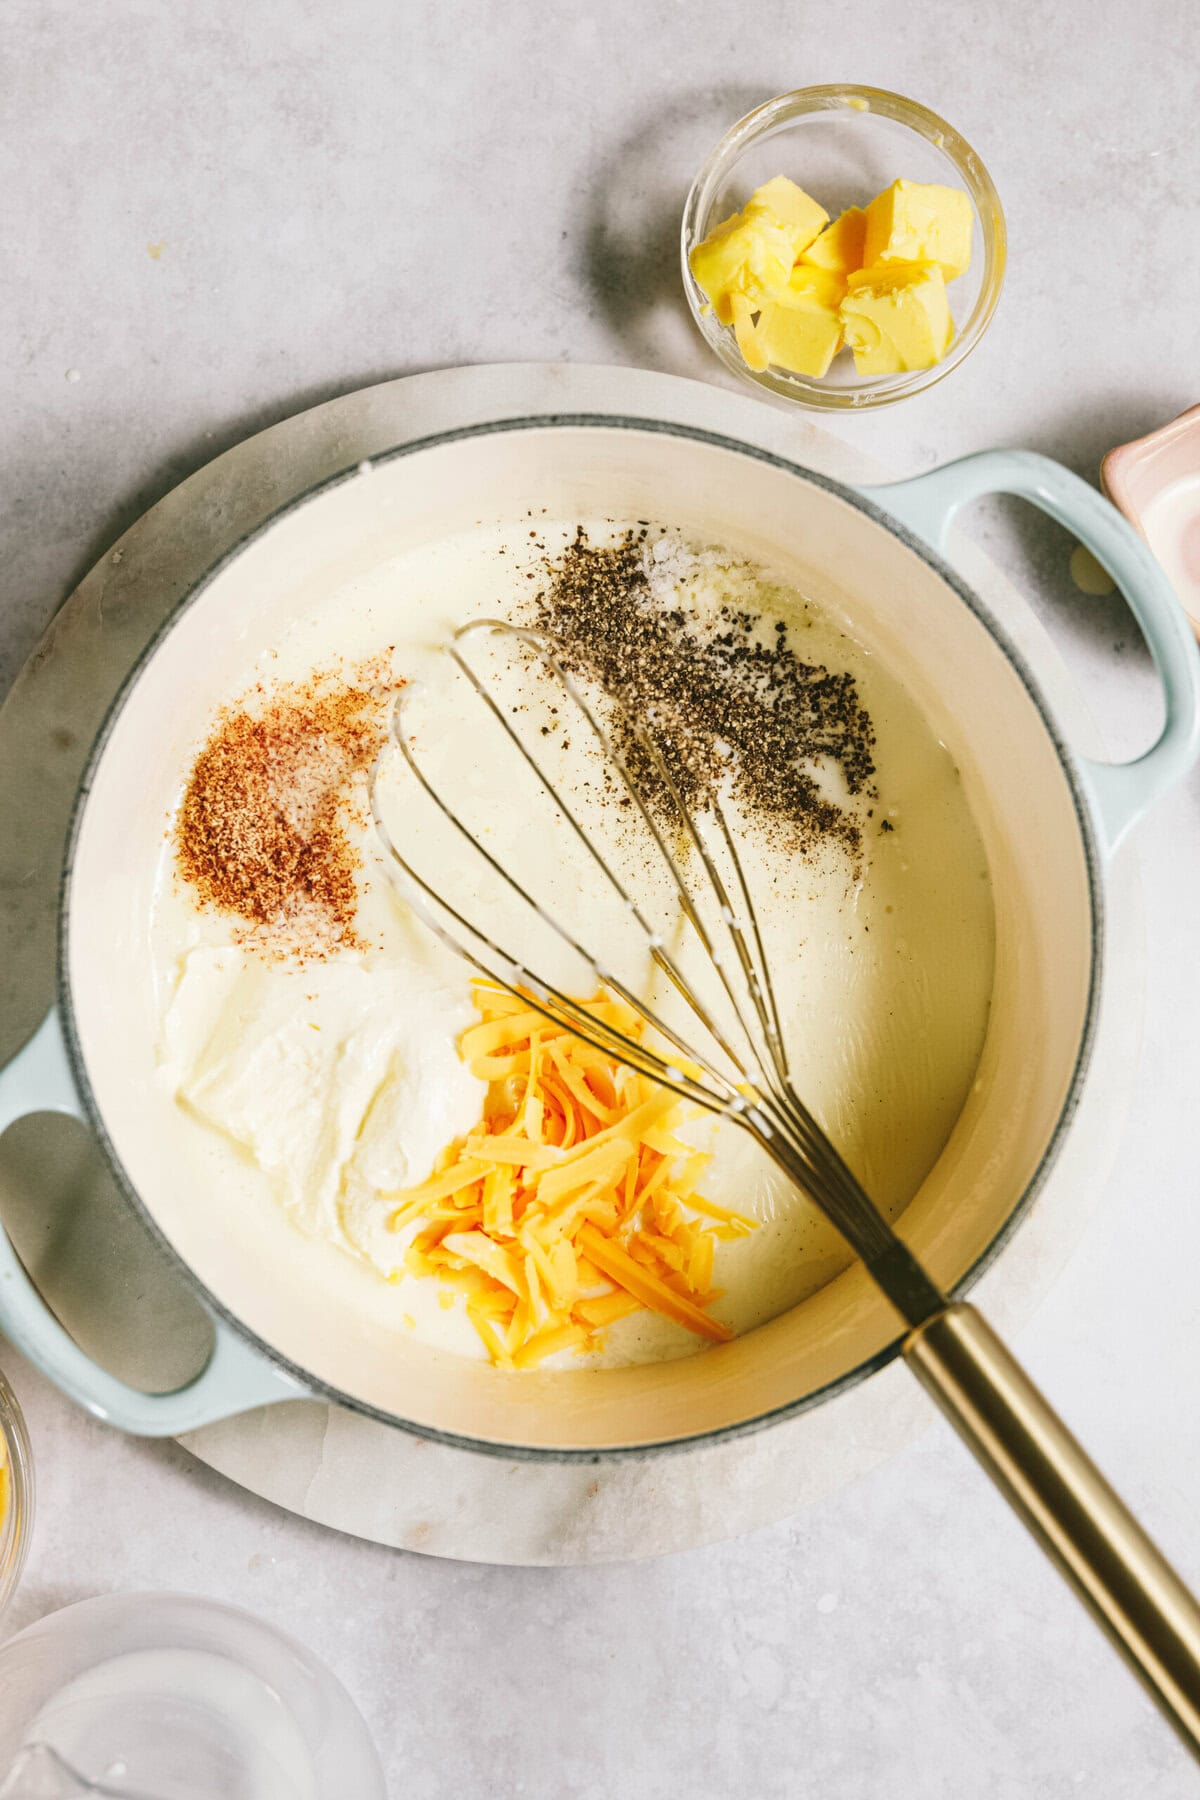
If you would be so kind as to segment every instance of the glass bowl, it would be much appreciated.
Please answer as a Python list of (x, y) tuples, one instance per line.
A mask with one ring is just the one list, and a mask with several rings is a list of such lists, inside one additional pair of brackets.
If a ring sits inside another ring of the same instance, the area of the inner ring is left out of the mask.
[(377, 1752), (359, 1708), (331, 1670), (300, 1644), (244, 1610), (192, 1595), (151, 1593), (98, 1595), (53, 1612), (0, 1646), (0, 1792), (32, 1797), (105, 1796), (109, 1800), (282, 1800), (386, 1800), (386, 1785)]
[(0, 1372), (0, 1618), (4, 1613), (19, 1582), (26, 1558), (33, 1525), (34, 1499), (33, 1465), (24, 1419), (17, 1401), (4, 1376)]
[[(885, 90), (841, 83), (803, 88), (768, 101), (735, 124), (716, 147), (694, 180), (684, 208), (681, 241), (683, 279), (690, 309), (705, 340), (728, 367), (755, 386), (812, 409), (858, 410), (888, 404), (926, 389), (953, 371), (979, 343), (996, 308), (1006, 268), (1006, 227), (999, 196), (981, 159), (950, 125), (922, 105)], [(956, 186), (968, 192), (974, 213), (972, 260), (968, 271), (947, 285), (956, 332), (946, 357), (932, 368), (885, 376), (859, 377), (851, 356), (843, 350), (820, 380), (772, 367), (759, 373), (748, 368), (738, 350), (732, 326), (721, 326), (691, 272), (688, 256), (713, 226), (741, 207), (757, 186), (781, 173), (793, 179), (835, 218), (847, 205), (863, 205), (898, 178)]]

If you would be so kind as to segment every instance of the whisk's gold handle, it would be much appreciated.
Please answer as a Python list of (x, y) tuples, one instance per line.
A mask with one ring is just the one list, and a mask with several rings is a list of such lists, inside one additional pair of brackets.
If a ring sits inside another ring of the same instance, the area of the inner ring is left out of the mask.
[(903, 1346), (906, 1360), (976, 1457), (1127, 1660), (1194, 1756), (1200, 1759), (1200, 1606), (984, 1319), (972, 1306), (956, 1302), (910, 1332)]

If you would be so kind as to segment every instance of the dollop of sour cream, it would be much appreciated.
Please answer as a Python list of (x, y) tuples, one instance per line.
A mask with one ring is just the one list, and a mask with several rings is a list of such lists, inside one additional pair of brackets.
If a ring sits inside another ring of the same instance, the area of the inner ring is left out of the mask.
[(402, 1266), (403, 1242), (389, 1229), (386, 1196), (426, 1179), (439, 1153), (479, 1119), (486, 1087), (461, 1064), (456, 1039), (475, 1016), (462, 979), (451, 985), (417, 957), (404, 962), (369, 951), (298, 965), (272, 965), (237, 945), (200, 944), (186, 951), (164, 1021), (162, 1079), (183, 1106), (236, 1144), (271, 1181), (277, 1199), (305, 1231), (364, 1256), (387, 1276)]

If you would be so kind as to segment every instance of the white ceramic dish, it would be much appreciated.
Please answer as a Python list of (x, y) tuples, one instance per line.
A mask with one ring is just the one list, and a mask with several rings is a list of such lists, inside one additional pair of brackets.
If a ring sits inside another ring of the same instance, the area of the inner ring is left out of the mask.
[[(539, 419), (445, 434), (377, 460), (368, 478), (351, 471), (297, 502), (222, 562), (183, 603), (119, 696), (84, 780), (65, 882), (61, 1001), (71, 1059), (54, 1015), (0, 1082), (0, 1123), (36, 1106), (86, 1111), (132, 1199), (191, 1275), (220, 1325), (214, 1359), (196, 1383), (176, 1396), (138, 1396), (95, 1370), (46, 1314), (9, 1255), (0, 1289), (0, 1323), (68, 1392), (128, 1428), (172, 1433), (270, 1399), (314, 1391), (426, 1435), (513, 1454), (602, 1456), (718, 1437), (791, 1413), (866, 1375), (896, 1351), (896, 1318), (856, 1268), (784, 1317), (717, 1352), (644, 1369), (512, 1378), (373, 1333), (355, 1299), (356, 1270), (336, 1280), (280, 1216), (247, 1230), (230, 1218), (144, 1102), (153, 1073), (154, 1009), (143, 945), (155, 848), (170, 801), (169, 773), (245, 663), (316, 586), (326, 593), (400, 548), (482, 518), (521, 518), (532, 501), (559, 515), (659, 517), (772, 563), (850, 621), (899, 673), (956, 756), (987, 843), (997, 905), (998, 972), (979, 1088), (903, 1222), (904, 1233), (944, 1287), (962, 1287), (997, 1249), (1057, 1155), (1085, 1074), (1095, 1011), (1105, 855), (1140, 811), (1190, 763), (1196, 746), (1197, 656), (1164, 581), (1141, 543), (1089, 488), (1040, 458), (985, 455), (866, 499), (763, 452), (701, 432), (631, 420)], [(1138, 764), (1112, 770), (1079, 763), (1065, 747), (1027, 672), (992, 620), (928, 545), (964, 500), (992, 488), (1025, 493), (1060, 518), (1120, 575), (1163, 669), (1169, 719), (1157, 747)]]

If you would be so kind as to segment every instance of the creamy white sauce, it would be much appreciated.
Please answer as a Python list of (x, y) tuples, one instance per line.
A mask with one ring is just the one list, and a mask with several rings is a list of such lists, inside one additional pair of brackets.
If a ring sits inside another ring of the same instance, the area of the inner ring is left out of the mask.
[[(387, 1282), (397, 1329), (469, 1357), (485, 1354), (460, 1304), (445, 1308), (438, 1285), (403, 1272), (404, 1236), (389, 1230), (393, 1193), (426, 1177), (440, 1149), (476, 1124), (484, 1089), (459, 1064), (455, 1040), (472, 1018), (468, 968), (433, 939), (398, 896), (369, 828), (352, 828), (365, 860), (358, 927), (367, 948), (296, 966), (268, 963), (236, 945), (234, 923), (197, 910), (177, 883), (165, 848), (153, 934), (162, 1019), (161, 1066), (163, 1092), (221, 1146), (221, 1180), (272, 1195), (304, 1232), (372, 1265)], [(968, 1093), (983, 1041), (992, 976), (992, 907), (984, 853), (953, 765), (895, 679), (812, 603), (711, 551), (698, 556), (669, 540), (653, 562), (655, 587), (666, 598), (676, 582), (704, 609), (735, 591), (768, 619), (785, 618), (799, 655), (853, 673), (875, 727), (878, 796), (849, 803), (835, 771), (822, 780), (861, 817), (865, 850), (858, 870), (834, 847), (804, 860), (764, 846), (749, 828), (741, 840), (772, 961), (796, 1088), (891, 1217), (902, 1211), (939, 1155)], [(508, 616), (530, 592), (539, 554), (522, 532), (482, 528), (400, 560), (316, 607), (246, 671), (245, 689), (390, 650), (396, 672), (432, 682), (449, 627), (476, 616)], [(842, 1240), (744, 1132), (727, 1120), (688, 1128), (715, 1153), (702, 1189), (761, 1221), (757, 1232), (717, 1250), (715, 1315), (744, 1332), (816, 1291), (850, 1260)], [(623, 922), (593, 905), (595, 886), (571, 860), (562, 830), (496, 798), (500, 769), (473, 714), (422, 750), (452, 797), (488, 820), (488, 849), (548, 892), (571, 925), (595, 935), (610, 967), (626, 938)], [(637, 1314), (613, 1327), (598, 1362), (623, 1363), (691, 1353), (698, 1340), (658, 1317)], [(551, 552), (574, 536), (575, 520), (537, 530)], [(390, 803), (403, 824), (405, 796), (398, 780)], [(579, 814), (591, 825), (603, 821), (583, 794)], [(593, 543), (613, 529), (593, 523)]]

